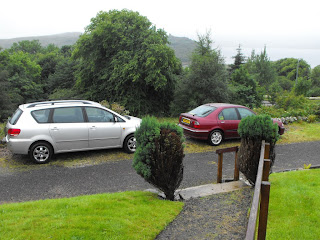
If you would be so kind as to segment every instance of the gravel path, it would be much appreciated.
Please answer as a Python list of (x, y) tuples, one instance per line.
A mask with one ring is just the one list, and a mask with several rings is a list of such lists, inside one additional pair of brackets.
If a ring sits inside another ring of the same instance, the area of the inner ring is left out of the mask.
[(232, 192), (212, 195), (207, 197), (192, 199), (185, 202), (185, 205), (183, 210), (176, 219), (167, 226), (165, 230), (160, 233), (156, 239), (158, 240), (171, 239), (195, 239), (199, 240), (204, 239), (244, 239), (245, 237), (248, 218), (248, 210), (251, 204), (253, 191), (252, 187), (246, 187), (246, 188)]

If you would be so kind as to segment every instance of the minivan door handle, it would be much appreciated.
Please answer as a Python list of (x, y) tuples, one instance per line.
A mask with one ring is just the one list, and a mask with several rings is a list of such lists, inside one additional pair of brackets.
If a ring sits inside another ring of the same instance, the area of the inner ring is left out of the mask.
[(60, 130), (56, 127), (51, 128), (52, 131), (56, 131)]

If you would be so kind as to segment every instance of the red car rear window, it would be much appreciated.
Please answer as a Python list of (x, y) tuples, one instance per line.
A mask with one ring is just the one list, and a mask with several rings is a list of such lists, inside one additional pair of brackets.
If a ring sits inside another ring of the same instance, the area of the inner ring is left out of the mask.
[(191, 114), (195, 116), (202, 117), (208, 116), (211, 113), (218, 108), (212, 106), (206, 105), (202, 105), (190, 111), (189, 114)]

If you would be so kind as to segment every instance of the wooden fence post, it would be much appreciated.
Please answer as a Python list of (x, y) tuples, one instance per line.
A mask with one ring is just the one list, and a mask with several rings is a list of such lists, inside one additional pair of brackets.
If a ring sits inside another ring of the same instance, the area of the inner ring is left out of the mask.
[(270, 183), (265, 181), (262, 181), (261, 186), (261, 191), (260, 210), (259, 219), (258, 236), (257, 240), (265, 240), (266, 236), (267, 225), (268, 211), (269, 202), (270, 188)]
[(217, 183), (222, 183), (222, 171), (223, 157), (223, 153), (218, 153), (218, 168), (217, 179)]
[(238, 166), (237, 161), (238, 147), (237, 150), (235, 152), (235, 159), (234, 174), (234, 181), (238, 181), (239, 179), (239, 170)]
[(270, 167), (270, 163), (271, 163), (270, 159), (264, 159), (264, 163), (262, 177), (262, 181), (268, 181), (269, 179)]
[(265, 143), (265, 146), (264, 159), (270, 159), (270, 143)]

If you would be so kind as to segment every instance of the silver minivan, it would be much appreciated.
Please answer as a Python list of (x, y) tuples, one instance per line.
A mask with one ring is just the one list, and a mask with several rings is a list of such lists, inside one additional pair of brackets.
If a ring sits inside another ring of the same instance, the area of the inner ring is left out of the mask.
[(59, 101), (55, 101), (37, 102), (20, 105), (8, 122), (6, 126), (6, 140), (8, 148), (15, 154), (28, 154), (33, 161), (37, 163), (47, 163), (54, 154), (66, 152), (94, 150), (92, 149), (122, 148), (129, 153), (135, 152), (136, 144), (134, 133), (141, 123), (141, 119), (130, 116), (123, 116), (95, 102), (84, 100), (63, 100)]

